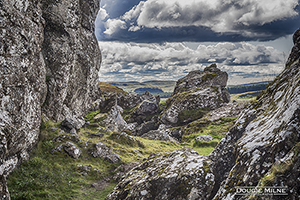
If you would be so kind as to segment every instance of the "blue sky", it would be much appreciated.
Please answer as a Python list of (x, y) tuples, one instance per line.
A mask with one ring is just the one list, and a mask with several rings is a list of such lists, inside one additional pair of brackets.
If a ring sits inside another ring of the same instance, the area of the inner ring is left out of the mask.
[(128, 1), (120, 0), (102, 0), (96, 23), (96, 34), (102, 53), (103, 62), (99, 75), (101, 81), (136, 81), (159, 80), (176, 80), (187, 74), (190, 70), (202, 69), (211, 63), (215, 63), (229, 74), (229, 84), (237, 84), (270, 80), (283, 70), (285, 61), (293, 44), (291, 39), (293, 32), (300, 27), (299, 2), (294, 0), (172, 0), (132, 0)]

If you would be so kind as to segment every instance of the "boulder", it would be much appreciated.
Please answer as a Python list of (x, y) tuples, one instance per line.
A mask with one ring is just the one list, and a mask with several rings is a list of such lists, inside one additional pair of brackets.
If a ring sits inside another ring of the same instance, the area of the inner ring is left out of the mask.
[(214, 138), (212, 136), (208, 135), (201, 135), (197, 137), (196, 136), (195, 141), (207, 141), (205, 142), (212, 141)]
[(75, 146), (76, 145), (70, 142), (68, 142), (64, 144), (63, 147), (64, 151), (70, 156), (75, 159), (78, 159), (80, 156), (82, 152), (79, 148)]
[(141, 200), (150, 199), (157, 200), (159, 199), (164, 200), (168, 200), (172, 199), (181, 200), (208, 199), (213, 189), (215, 182), (214, 176), (210, 168), (210, 161), (207, 157), (198, 155), (198, 153), (190, 149), (182, 149), (172, 152), (172, 153), (158, 154), (151, 155), (145, 162), (139, 165), (127, 173), (117, 185), (112, 193), (107, 196), (105, 200), (109, 200), (122, 199), (127, 200), (132, 199)]
[(152, 130), (156, 130), (158, 129), (158, 125), (157, 122), (153, 121), (147, 121), (149, 122), (145, 122), (141, 124), (137, 127), (136, 128), (135, 130), (134, 128), (133, 135), (138, 136), (140, 136)]
[(109, 113), (107, 118), (104, 120), (103, 121), (104, 124), (109, 125), (107, 126), (110, 131), (118, 132), (124, 130), (128, 129), (129, 127), (127, 123), (123, 118), (122, 116), (123, 110), (120, 106), (116, 105), (114, 106), (113, 106)]
[(177, 143), (178, 142), (175, 138), (174, 139), (171, 135), (172, 130), (171, 132), (169, 129), (167, 129), (165, 125), (161, 124), (157, 130), (152, 130), (142, 135), (141, 137), (145, 137), (149, 139), (150, 140), (154, 140), (169, 141)]
[(85, 124), (85, 120), (76, 118), (64, 118), (66, 119), (62, 121), (61, 126), (69, 130), (75, 129), (78, 130), (84, 126)]
[(120, 156), (117, 154), (112, 152), (112, 151), (108, 146), (101, 142), (100, 142), (95, 145), (95, 149), (89, 150), (91, 151), (91, 155), (95, 158), (101, 158), (111, 163), (115, 163), (113, 164), (120, 162), (121, 160)]
[(209, 111), (214, 110), (223, 106), (230, 101), (230, 95), (228, 91), (225, 87), (227, 83), (228, 76), (226, 72), (223, 72), (217, 68), (215, 64), (214, 64), (201, 71), (194, 71), (190, 72), (187, 76), (177, 81), (176, 86), (172, 95), (166, 102), (166, 107), (163, 112), (160, 119), (162, 123), (174, 126), (179, 125), (184, 125), (190, 122), (200, 118), (204, 116)]
[(178, 93), (187, 91), (195, 89), (200, 87), (217, 85), (221, 87), (221, 88), (225, 88), (227, 84), (228, 78), (228, 74), (218, 69), (216, 64), (212, 64), (204, 69), (204, 71), (196, 70), (197, 71), (188, 72), (190, 73), (186, 76), (178, 80), (175, 87), (173, 94), (174, 95)]

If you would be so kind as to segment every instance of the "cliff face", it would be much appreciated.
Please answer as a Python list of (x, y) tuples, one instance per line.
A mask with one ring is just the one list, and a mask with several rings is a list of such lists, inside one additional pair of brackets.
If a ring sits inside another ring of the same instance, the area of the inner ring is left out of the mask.
[(72, 0), (56, 1), (42, 0), (43, 17), (45, 20), (45, 27), (44, 31), (45, 37), (42, 50), (47, 68), (46, 80), (48, 88), (46, 101), (44, 106), (46, 115), (56, 121), (60, 121), (67, 117), (80, 117), (86, 114), (91, 104), (96, 98), (98, 90), (98, 72), (100, 68), (101, 57), (98, 45), (94, 32), (94, 23), (99, 7), (100, 0)]
[(18, 1), (4, 0), (0, 2), (0, 78), (0, 170), (0, 199), (8, 199), (9, 197), (5, 182), (5, 178), (12, 170), (22, 156), (26, 156), (26, 150), (32, 147), (38, 138), (40, 123), (41, 107), (46, 93), (45, 74), (45, 66), (41, 50), (43, 39), (43, 22), (41, 9), (37, 5), (39, 1), (31, 0), (22, 0)]
[(99, 6), (99, 0), (81, 1), (83, 0), (63, 1), (17, 0), (1, 0), (0, 5), (0, 120), (0, 199), (10, 199), (6, 185), (6, 178), (19, 162), (28, 157), (27, 150), (32, 148), (37, 141), (41, 122), (41, 108), (44, 103), (44, 110), (45, 114), (55, 120), (61, 120), (68, 116), (81, 117), (87, 112), (92, 101), (96, 99), (97, 91), (97, 76), (101, 60), (98, 45), (94, 33), (94, 22)]

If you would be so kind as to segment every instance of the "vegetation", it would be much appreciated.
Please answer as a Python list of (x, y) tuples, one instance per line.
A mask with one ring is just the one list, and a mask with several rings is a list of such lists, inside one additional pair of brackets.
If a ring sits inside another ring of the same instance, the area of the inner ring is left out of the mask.
[(254, 91), (250, 92), (247, 92), (239, 94), (232, 95), (231, 98), (232, 101), (251, 101), (256, 100), (257, 95), (258, 95), (262, 92), (260, 91)]
[(99, 86), (102, 91), (110, 92), (114, 92), (126, 94), (126, 92), (122, 89), (116, 86), (112, 85), (108, 83), (103, 82), (99, 82)]
[(255, 83), (243, 85), (228, 86), (227, 88), (230, 94), (236, 94), (248, 92), (253, 91), (260, 91), (265, 90), (269, 82), (264, 82), (260, 83)]
[[(178, 127), (183, 130), (183, 142), (179, 143), (150, 140), (144, 138), (129, 136), (123, 134), (107, 131), (99, 130), (93, 124), (78, 131), (79, 139), (68, 133), (61, 131), (61, 124), (48, 121), (42, 123), (41, 128), (40, 140), (35, 149), (31, 154), (31, 159), (25, 162), (8, 177), (8, 185), (12, 199), (104, 199), (113, 189), (117, 183), (113, 177), (118, 173), (118, 166), (135, 162), (141, 162), (152, 154), (162, 152), (169, 152), (186, 147), (190, 147), (197, 151), (200, 155), (208, 155), (213, 149), (224, 135), (223, 133), (229, 129), (235, 119), (223, 118), (218, 122), (213, 123), (211, 122), (207, 123), (202, 126), (200, 120), (189, 126)], [(108, 146), (121, 157), (121, 162), (117, 164), (110, 163), (100, 158), (95, 158), (90, 155), (90, 150), (99, 142), (105, 143)], [(82, 152), (81, 156), (77, 159), (71, 158), (63, 149), (59, 150), (59, 146), (68, 141), (74, 143)], [(195, 138), (203, 134), (214, 136), (214, 140), (210, 142), (195, 142)], [(85, 119), (93, 122), (95, 117), (100, 111), (88, 113)], [(91, 137), (91, 134), (99, 133), (103, 134), (103, 137)], [(166, 101), (162, 101), (160, 105), (161, 111), (166, 105)], [(132, 109), (126, 112), (132, 112)]]

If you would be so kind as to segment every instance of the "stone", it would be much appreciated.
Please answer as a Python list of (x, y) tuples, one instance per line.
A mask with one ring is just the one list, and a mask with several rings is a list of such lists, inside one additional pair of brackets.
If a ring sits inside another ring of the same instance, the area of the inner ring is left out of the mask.
[(123, 118), (122, 116), (123, 110), (120, 106), (116, 105), (114, 106), (113, 106), (109, 113), (107, 118), (101, 123), (105, 123), (103, 124), (107, 125), (107, 129), (114, 132), (119, 132), (125, 130), (129, 128), (127, 123)]
[(149, 122), (145, 122), (141, 124), (137, 127), (136, 128), (135, 130), (134, 128), (133, 135), (136, 136), (140, 136), (152, 130), (154, 130), (158, 129), (158, 124), (154, 121), (147, 121)]
[(208, 135), (201, 135), (197, 137), (196, 136), (195, 141), (207, 141), (205, 142), (212, 141), (214, 138), (212, 136)]
[(217, 85), (221, 87), (221, 88), (225, 88), (227, 84), (228, 78), (228, 74), (225, 72), (223, 72), (219, 69), (218, 69), (216, 64), (212, 64), (204, 69), (204, 71), (196, 70), (197, 71), (188, 72), (190, 73), (186, 76), (178, 80), (175, 87), (173, 94), (174, 95), (181, 92), (186, 91), (192, 90), (200, 87), (207, 86)]
[(214, 176), (210, 168), (210, 161), (207, 157), (198, 155), (198, 153), (190, 149), (180, 149), (182, 150), (177, 150), (171, 153), (159, 154), (155, 154), (151, 156), (143, 163), (134, 168), (125, 175), (115, 188), (112, 193), (107, 196), (105, 200), (124, 199), (157, 199), (168, 200), (172, 199), (181, 200), (204, 199), (209, 199), (210, 194), (212, 191), (215, 183)]
[[(37, 142), (40, 129), (42, 112), (45, 120), (61, 121), (69, 117), (80, 118), (85, 116), (91, 107), (92, 102), (96, 100), (100, 92), (98, 88), (98, 71), (100, 67), (101, 57), (94, 31), (94, 22), (100, 6), (100, 0), (90, 0), (86, 1), (72, 0), (61, 1), (33, 0), (21, 0), (15, 1), (1, 0), (0, 5), (0, 129), (0, 168), (7, 165), (11, 158), (17, 158), (16, 165), (22, 162), (21, 154), (32, 149)], [(0, 193), (0, 199), (10, 199), (5, 182), (6, 178), (13, 169), (14, 168), (4, 169), (4, 173), (0, 175), (0, 183), (2, 189)]]
[(159, 129), (155, 130), (152, 130), (142, 135), (141, 137), (144, 137), (150, 140), (158, 140), (165, 141), (170, 142), (168, 141), (173, 142), (178, 143), (178, 142), (175, 138), (171, 137), (171, 131), (168, 129), (164, 129), (162, 128), (166, 128), (161, 126), (160, 125)]
[(228, 91), (225, 87), (227, 83), (228, 77), (227, 73), (220, 70), (214, 64), (201, 71), (194, 71), (190, 72), (187, 76), (177, 81), (176, 86), (172, 95), (166, 102), (166, 107), (162, 113), (160, 120), (162, 123), (174, 126), (185, 125), (191, 122), (204, 116), (209, 111), (214, 110), (223, 106), (227, 104), (230, 100), (230, 95)]
[(68, 155), (75, 159), (78, 159), (80, 156), (82, 152), (79, 148), (75, 146), (76, 145), (70, 142), (68, 142), (63, 145), (63, 149), (68, 153)]
[(45, 59), (46, 69), (46, 82), (48, 87), (46, 100), (43, 107), (44, 113), (54, 121), (60, 121), (70, 117), (79, 118), (86, 115), (91, 108), (93, 102), (97, 100), (100, 95), (100, 91), (98, 83), (98, 72), (100, 68), (101, 59), (101, 55), (97, 40), (94, 31), (95, 27), (94, 24), (99, 8), (100, 0), (89, 0), (85, 1), (75, 0), (55, 1), (41, 0), (42, 17), (45, 21), (44, 29), (43, 33), (44, 39), (42, 46), (42, 54)]
[(65, 118), (64, 122), (63, 120), (61, 124), (61, 125), (66, 128), (70, 130), (74, 129), (78, 130), (84, 126), (85, 125), (85, 121), (83, 119), (69, 118)]
[(113, 153), (111, 149), (105, 144), (101, 142), (100, 142), (95, 145), (95, 149), (92, 149), (91, 151), (91, 155), (95, 158), (101, 158), (111, 163), (113, 163), (115, 164), (121, 161), (121, 159), (119, 155), (115, 153)]
[[(46, 97), (47, 87), (45, 82), (46, 76), (46, 69), (43, 57), (41, 53), (44, 29), (43, 24), (42, 11), (38, 5), (38, 1), (34, 0), (23, 0), (17, 1), (5, 0), (1, 0), (0, 5), (0, 169), (3, 170), (0, 174), (0, 199), (10, 199), (8, 190), (6, 184), (6, 178), (13, 170), (16, 165), (22, 161), (20, 154), (25, 151), (30, 151), (37, 142), (41, 123), (41, 107)], [(14, 165), (8, 164), (12, 162), (11, 158), (14, 158)]]

